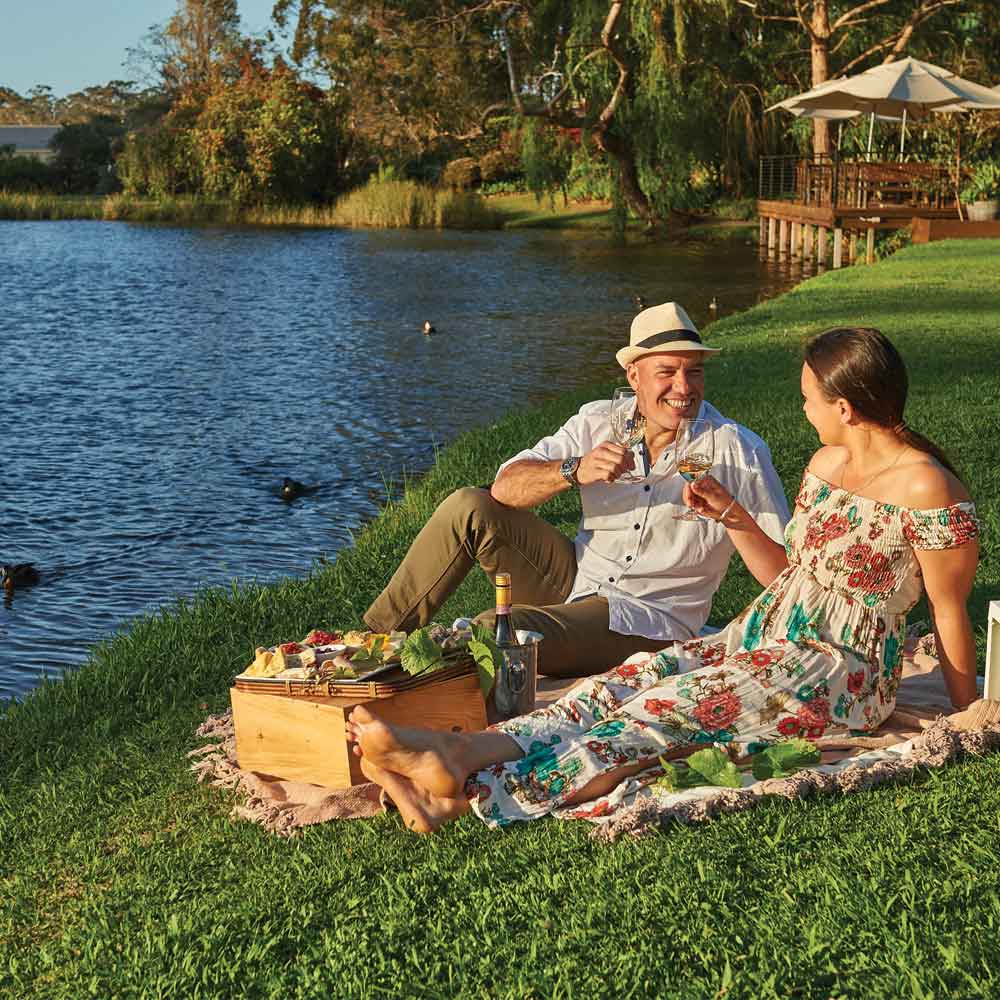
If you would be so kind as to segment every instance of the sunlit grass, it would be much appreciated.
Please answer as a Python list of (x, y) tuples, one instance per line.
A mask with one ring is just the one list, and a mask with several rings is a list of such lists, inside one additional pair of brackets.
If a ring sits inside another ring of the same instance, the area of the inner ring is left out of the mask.
[[(195, 785), (184, 758), (198, 720), (227, 704), (229, 682), (257, 645), (301, 636), (309, 626), (355, 624), (437, 502), (457, 486), (487, 482), (502, 459), (549, 432), (586, 400), (608, 392), (618, 379), (610, 364), (593, 372), (594, 385), (470, 432), (442, 452), (434, 468), (398, 496), (337, 560), (299, 581), (207, 591), (143, 621), (96, 650), (88, 665), (61, 683), (48, 683), (0, 718), (0, 997), (441, 997), (898, 998), (997, 996), (1000, 906), (1000, 757), (964, 763), (893, 788), (814, 802), (777, 803), (649, 840), (604, 846), (587, 839), (587, 826), (543, 821), (495, 834), (468, 816), (431, 840), (409, 836), (392, 817), (308, 829), (294, 842), (227, 820), (231, 796)], [(710, 399), (767, 438), (789, 496), (816, 441), (800, 412), (797, 378), (804, 337), (835, 322), (879, 326), (900, 346), (911, 371), (909, 423), (944, 445), (963, 471), (984, 521), (983, 554), (971, 605), (981, 656), (987, 599), (1000, 597), (1000, 423), (996, 333), (1000, 326), (1000, 241), (965, 241), (905, 249), (884, 264), (825, 273), (779, 299), (715, 323), (712, 340), (725, 348), (708, 370)], [(746, 571), (734, 565), (715, 601), (712, 621), (724, 623), (758, 590)], [(442, 620), (489, 605), (489, 582), (477, 571), (442, 612)], [(579, 514), (575, 496), (565, 493), (542, 513), (570, 533)]]

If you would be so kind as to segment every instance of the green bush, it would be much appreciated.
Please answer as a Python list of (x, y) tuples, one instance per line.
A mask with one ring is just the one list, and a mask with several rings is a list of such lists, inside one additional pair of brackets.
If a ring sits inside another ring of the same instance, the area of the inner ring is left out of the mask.
[(970, 204), (981, 201), (990, 201), (1000, 198), (1000, 163), (993, 161), (986, 161), (979, 163), (972, 172), (968, 181), (961, 191), (960, 200), (966, 204)]
[(445, 167), (442, 174), (442, 183), (449, 188), (460, 190), (465, 190), (477, 185), (480, 180), (480, 168), (476, 160), (470, 157), (463, 157), (449, 162)]
[(52, 165), (33, 157), (12, 154), (13, 147), (5, 147), (5, 151), (0, 151), (0, 189), (10, 192), (37, 193), (54, 190), (57, 184), (57, 178)]

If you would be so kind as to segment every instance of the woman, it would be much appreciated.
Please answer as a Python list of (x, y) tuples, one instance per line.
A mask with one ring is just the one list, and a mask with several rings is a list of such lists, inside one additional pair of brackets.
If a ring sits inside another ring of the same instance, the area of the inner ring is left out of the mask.
[(347, 724), (366, 775), (387, 790), (410, 828), (426, 833), (471, 808), (491, 826), (548, 815), (601, 816), (613, 808), (607, 794), (657, 763), (655, 758), (702, 743), (731, 743), (744, 753), (790, 737), (820, 738), (831, 724), (872, 731), (892, 713), (900, 676), (906, 614), (925, 587), (933, 615), (938, 654), (952, 703), (961, 709), (976, 698), (975, 647), (966, 607), (978, 560), (978, 521), (966, 490), (941, 450), (908, 427), (903, 416), (907, 392), (906, 368), (892, 344), (876, 329), (834, 328), (808, 343), (800, 380), (805, 412), (823, 444), (806, 468), (783, 549), (758, 529), (751, 516), (710, 476), (685, 488), (685, 502), (743, 537), (738, 547), (765, 591), (720, 634), (670, 644), (656, 654), (637, 654), (610, 672), (585, 680), (551, 706), (477, 734), (439, 733), (384, 725), (359, 706)]

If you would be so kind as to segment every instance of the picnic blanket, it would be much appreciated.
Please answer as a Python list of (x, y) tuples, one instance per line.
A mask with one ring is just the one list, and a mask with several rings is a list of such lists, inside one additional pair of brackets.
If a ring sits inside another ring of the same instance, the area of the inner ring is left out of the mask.
[[(821, 764), (784, 779), (750, 783), (741, 789), (695, 788), (666, 795), (654, 789), (655, 768), (623, 783), (607, 797), (577, 809), (565, 808), (555, 813), (561, 818), (585, 819), (595, 824), (598, 838), (613, 839), (623, 834), (645, 836), (671, 820), (694, 822), (754, 805), (764, 795), (799, 797), (816, 792), (850, 791), (897, 779), (919, 767), (941, 766), (963, 753), (980, 753), (1000, 745), (1000, 702), (979, 701), (964, 712), (950, 715), (951, 705), (929, 636), (907, 644), (895, 711), (875, 733), (863, 736), (833, 730), (815, 742), (821, 751)], [(377, 785), (364, 784), (345, 789), (332, 789), (243, 770), (238, 765), (231, 712), (210, 717), (196, 729), (196, 736), (208, 741), (187, 754), (198, 780), (235, 793), (232, 818), (254, 822), (281, 836), (293, 836), (301, 827), (336, 819), (368, 818), (393, 807)], [(576, 679), (541, 678), (538, 683), (537, 707), (549, 705), (576, 683)], [(683, 748), (678, 757), (700, 748)]]

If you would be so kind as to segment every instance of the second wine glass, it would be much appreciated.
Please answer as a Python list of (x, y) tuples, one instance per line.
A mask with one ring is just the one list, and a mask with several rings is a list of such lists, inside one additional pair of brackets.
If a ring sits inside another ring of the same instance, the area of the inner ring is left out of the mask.
[[(714, 462), (715, 446), (713, 426), (711, 422), (701, 418), (680, 421), (675, 440), (675, 456), (677, 471), (687, 482), (693, 482), (701, 478), (709, 472)], [(708, 520), (692, 510), (673, 516), (677, 520)]]

